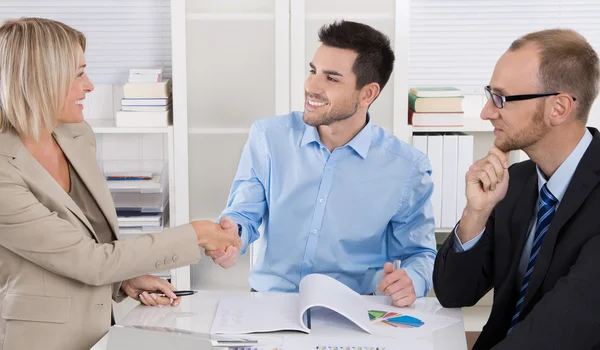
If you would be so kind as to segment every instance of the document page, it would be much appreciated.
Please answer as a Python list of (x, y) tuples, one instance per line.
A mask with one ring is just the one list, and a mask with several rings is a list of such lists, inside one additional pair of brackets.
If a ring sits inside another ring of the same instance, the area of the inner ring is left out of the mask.
[(260, 332), (268, 332), (286, 330), (291, 330), (300, 331), (308, 333), (310, 330), (299, 321), (298, 294), (290, 294), (288, 295), (282, 295), (264, 296), (253, 298), (227, 299), (222, 299), (219, 304), (211, 329), (211, 333), (216, 334), (220, 333), (237, 334)]
[(302, 324), (303, 316), (311, 307), (324, 307), (336, 312), (351, 321), (366, 332), (371, 334), (368, 310), (368, 305), (362, 296), (355, 292), (347, 286), (328, 276), (320, 274), (312, 274), (303, 278), (299, 287), (300, 291), (299, 312), (300, 310), (299, 320)]

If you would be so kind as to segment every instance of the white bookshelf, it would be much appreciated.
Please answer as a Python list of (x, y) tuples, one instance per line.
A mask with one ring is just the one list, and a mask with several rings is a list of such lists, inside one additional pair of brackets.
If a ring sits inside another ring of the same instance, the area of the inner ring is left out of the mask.
[(162, 127), (119, 127), (115, 126), (114, 119), (110, 119), (88, 119), (87, 122), (92, 128), (95, 134), (166, 134), (172, 131), (172, 126)]

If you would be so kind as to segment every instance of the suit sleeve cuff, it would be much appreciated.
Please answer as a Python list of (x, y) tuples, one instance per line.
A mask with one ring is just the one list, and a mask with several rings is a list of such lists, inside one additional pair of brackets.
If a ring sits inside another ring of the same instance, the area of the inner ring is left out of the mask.
[(474, 247), (478, 242), (484, 233), (485, 232), (485, 228), (483, 229), (479, 235), (464, 243), (461, 243), (461, 242), (456, 233), (458, 229), (460, 223), (458, 223), (455, 227), (453, 231), (454, 245), (454, 251), (458, 253), (467, 251)]

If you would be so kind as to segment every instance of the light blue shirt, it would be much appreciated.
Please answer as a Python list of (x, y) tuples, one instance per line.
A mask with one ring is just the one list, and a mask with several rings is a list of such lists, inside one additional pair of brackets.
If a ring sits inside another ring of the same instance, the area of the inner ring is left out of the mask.
[[(545, 176), (540, 169), (536, 166), (538, 177), (538, 193), (546, 182), (549, 190), (554, 196), (558, 200), (556, 210), (557, 210), (578, 165), (585, 152), (592, 141), (593, 136), (587, 129), (584, 135), (576, 147), (555, 172), (549, 180)], [(528, 265), (537, 222), (537, 215), (534, 215), (531, 222), (526, 243), (521, 256), (518, 273), (518, 288), (520, 288), (521, 283)], [(472, 248), (479, 240), (485, 231), (485, 228), (481, 234), (467, 242), (462, 244), (455, 233), (455, 248), (459, 251), (466, 251)]]
[(370, 122), (347, 144), (330, 152), (321, 142), (317, 129), (304, 123), (300, 111), (288, 115), (257, 121), (252, 126), (232, 186), (227, 206), (221, 216), (228, 216), (241, 225), (242, 253), (259, 237), (259, 225), (264, 224), (263, 240), (249, 279), (251, 287), (259, 291), (297, 292), (300, 280), (308, 274), (319, 273), (331, 276), (359, 293), (365, 294), (374, 292), (382, 277), (382, 267), (388, 261), (401, 260), (401, 266), (412, 280), (417, 297), (425, 296), (432, 286), (432, 273), (435, 254), (434, 220), (430, 198), (433, 188), (429, 161), (425, 155)]

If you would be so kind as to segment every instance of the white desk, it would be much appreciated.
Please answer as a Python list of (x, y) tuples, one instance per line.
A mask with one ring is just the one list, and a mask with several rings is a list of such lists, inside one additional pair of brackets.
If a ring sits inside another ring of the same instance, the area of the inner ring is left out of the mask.
[[(201, 291), (196, 295), (183, 297), (180, 305), (176, 307), (149, 307), (141, 305), (133, 309), (120, 323), (124, 325), (137, 325), (169, 327), (204, 333), (209, 333), (218, 304), (219, 298), (262, 297), (263, 293), (238, 292), (234, 291)], [(460, 309), (444, 309), (435, 298), (421, 298), (416, 301), (413, 307), (419, 311), (453, 318), (460, 321), (448, 327), (435, 331), (426, 337), (428, 342), (434, 350), (466, 350), (466, 342), (464, 325)], [(315, 330), (308, 334), (289, 332), (279, 332), (286, 340), (290, 337), (296, 337), (300, 341), (309, 337), (327, 338), (357, 336), (356, 334), (351, 334), (344, 330), (336, 334), (329, 330)], [(105, 336), (90, 350), (107, 350), (107, 336)], [(379, 303), (389, 305), (391, 299), (381, 296), (364, 296)], [(401, 349), (402, 340), (398, 339), (398, 348)], [(385, 350), (393, 350), (392, 347)]]

